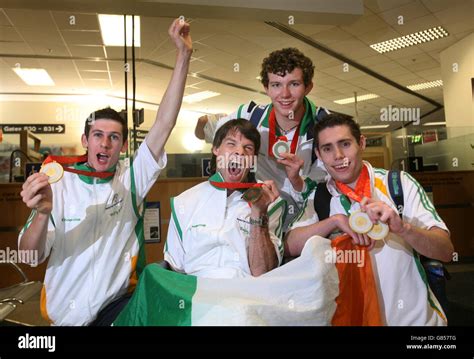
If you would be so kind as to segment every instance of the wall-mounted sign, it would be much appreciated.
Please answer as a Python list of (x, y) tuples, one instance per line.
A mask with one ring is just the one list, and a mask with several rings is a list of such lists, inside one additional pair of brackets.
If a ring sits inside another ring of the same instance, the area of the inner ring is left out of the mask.
[(24, 130), (28, 130), (34, 133), (39, 134), (65, 134), (65, 124), (1, 124), (0, 128), (3, 134), (17, 134)]

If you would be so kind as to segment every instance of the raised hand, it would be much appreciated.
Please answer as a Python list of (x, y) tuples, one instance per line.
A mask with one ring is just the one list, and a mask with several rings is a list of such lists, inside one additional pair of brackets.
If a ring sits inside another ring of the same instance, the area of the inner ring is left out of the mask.
[(190, 33), (190, 26), (183, 18), (179, 18), (174, 20), (169, 29), (168, 32), (169, 35), (175, 44), (179, 52), (182, 52), (187, 54), (191, 54), (193, 50), (192, 49), (192, 41)]
[(31, 209), (36, 209), (40, 213), (49, 215), (52, 210), (52, 192), (50, 184), (48, 182), (48, 176), (42, 173), (35, 173), (27, 178), (25, 182), (22, 187), (22, 190), (20, 194), (24, 203)]

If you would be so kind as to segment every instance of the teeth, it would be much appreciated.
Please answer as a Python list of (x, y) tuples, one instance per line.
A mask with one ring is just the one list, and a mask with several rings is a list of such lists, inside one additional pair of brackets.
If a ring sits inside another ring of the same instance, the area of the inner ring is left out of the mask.
[(342, 169), (348, 167), (348, 165), (342, 164), (344, 165), (335, 166), (335, 168), (340, 169)]

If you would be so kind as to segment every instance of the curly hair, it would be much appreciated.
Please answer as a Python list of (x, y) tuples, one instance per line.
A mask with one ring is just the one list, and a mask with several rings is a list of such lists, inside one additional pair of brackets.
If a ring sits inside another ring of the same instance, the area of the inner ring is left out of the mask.
[(295, 68), (300, 68), (303, 73), (304, 86), (308, 86), (311, 82), (314, 74), (314, 66), (312, 61), (296, 48), (285, 48), (280, 50), (274, 51), (267, 57), (263, 60), (260, 75), (262, 84), (267, 88), (269, 83), (268, 73), (276, 74), (280, 76), (284, 76), (288, 73), (292, 72)]

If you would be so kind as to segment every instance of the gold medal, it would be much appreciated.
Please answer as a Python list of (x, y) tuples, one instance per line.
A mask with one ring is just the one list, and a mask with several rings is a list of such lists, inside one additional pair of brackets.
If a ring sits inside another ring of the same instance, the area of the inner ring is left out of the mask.
[(373, 227), (367, 234), (371, 239), (376, 240), (381, 240), (385, 238), (388, 234), (389, 232), (389, 228), (387, 224), (380, 222), (376, 223)]
[(243, 199), (248, 202), (253, 203), (255, 203), (261, 198), (262, 194), (262, 188), (260, 187), (252, 187), (248, 189), (243, 193), (242, 198)]
[(41, 166), (40, 172), (45, 174), (49, 177), (47, 181), (51, 184), (54, 183), (58, 181), (62, 178), (64, 172), (63, 168), (59, 163), (55, 162), (50, 162)]
[(279, 155), (282, 153), (289, 153), (290, 151), (290, 147), (288, 143), (289, 142), (278, 140), (273, 146), (272, 151), (275, 158), (280, 159), (284, 159)]
[(350, 215), (349, 220), (349, 224), (352, 230), (357, 233), (362, 234), (367, 233), (373, 228), (373, 224), (370, 219), (368, 215), (364, 212), (359, 211), (355, 211)]

